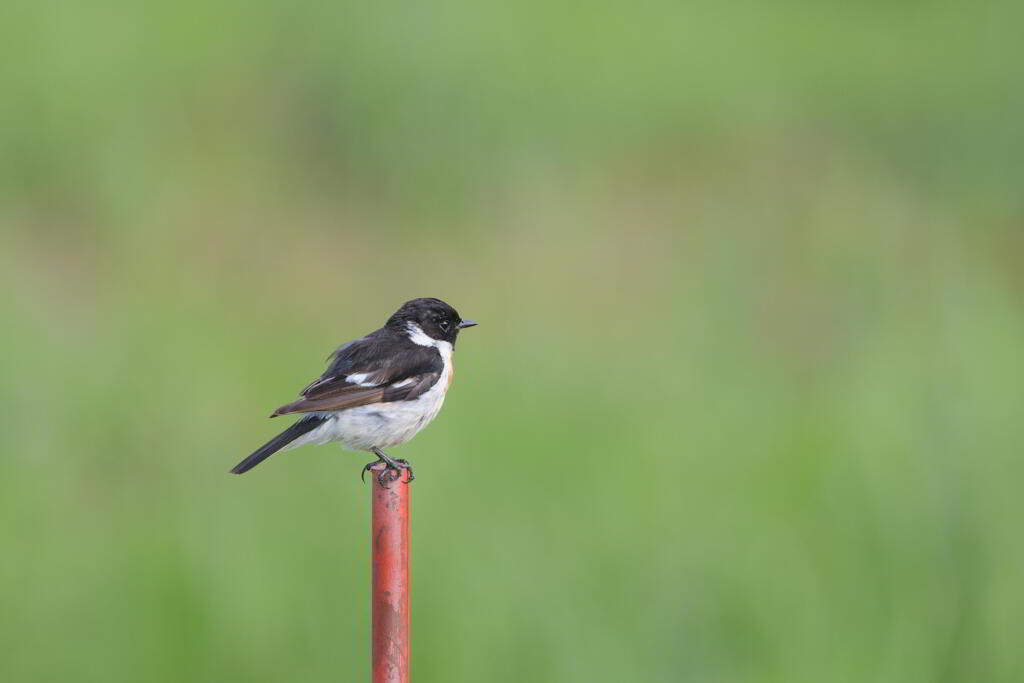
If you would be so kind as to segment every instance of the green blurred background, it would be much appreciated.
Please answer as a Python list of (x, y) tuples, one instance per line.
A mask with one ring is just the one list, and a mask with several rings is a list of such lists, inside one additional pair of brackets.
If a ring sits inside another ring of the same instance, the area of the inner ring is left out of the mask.
[(459, 378), (437, 423), (394, 455), (413, 460), (413, 674), (418, 681), (975, 682), (1024, 680), (1023, 422), (1024, 178), (1024, 6), (1017, 2), (756, 2), (318, 4), (228, 0), (146, 3), (7, 0), (0, 11), (0, 638), (0, 681), (356, 681), (368, 678), (368, 497), (357, 475), (366, 457), (329, 446), (291, 451), (238, 478), (226, 470), (283, 426), (264, 418), (322, 370), (321, 359), (339, 343), (377, 327), (406, 298), (437, 295), (482, 324), (459, 340)]

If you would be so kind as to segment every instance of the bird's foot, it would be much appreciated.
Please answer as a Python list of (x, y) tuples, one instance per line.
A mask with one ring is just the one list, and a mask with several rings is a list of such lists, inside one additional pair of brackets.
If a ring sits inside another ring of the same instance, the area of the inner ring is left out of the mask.
[(401, 470), (408, 470), (408, 474), (407, 484), (415, 479), (412, 467), (405, 459), (393, 459), (387, 456), (382, 453), (378, 453), (378, 459), (365, 465), (361, 473), (361, 479), (365, 484), (365, 473), (368, 471), (378, 471), (377, 480), (381, 487), (388, 488), (388, 484), (402, 477)]

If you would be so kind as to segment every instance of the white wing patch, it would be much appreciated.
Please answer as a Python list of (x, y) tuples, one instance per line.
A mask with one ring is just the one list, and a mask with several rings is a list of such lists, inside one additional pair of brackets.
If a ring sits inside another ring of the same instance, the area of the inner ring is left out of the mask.
[(346, 376), (346, 381), (352, 384), (355, 384), (362, 387), (374, 387), (379, 386), (379, 382), (369, 382), (365, 381), (370, 377), (370, 373), (354, 373)]

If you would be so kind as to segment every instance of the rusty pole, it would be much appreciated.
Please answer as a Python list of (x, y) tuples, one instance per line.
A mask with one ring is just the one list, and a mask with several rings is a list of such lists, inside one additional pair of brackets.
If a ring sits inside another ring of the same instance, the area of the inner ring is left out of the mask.
[(372, 483), (372, 528), (371, 545), (372, 579), (372, 616), (371, 677), (372, 683), (408, 683), (409, 627), (409, 500), (408, 471), (403, 470), (400, 477), (388, 483), (387, 488), (381, 486), (377, 480), (377, 471), (371, 471), (369, 478)]

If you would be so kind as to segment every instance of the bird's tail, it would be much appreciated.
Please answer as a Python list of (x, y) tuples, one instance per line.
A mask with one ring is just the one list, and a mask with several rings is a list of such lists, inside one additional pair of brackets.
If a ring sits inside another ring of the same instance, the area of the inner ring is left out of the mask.
[(296, 439), (320, 426), (327, 418), (316, 415), (308, 415), (293, 424), (236, 465), (230, 472), (236, 474), (245, 473), (273, 454), (286, 446)]

